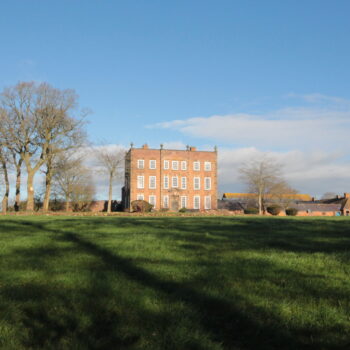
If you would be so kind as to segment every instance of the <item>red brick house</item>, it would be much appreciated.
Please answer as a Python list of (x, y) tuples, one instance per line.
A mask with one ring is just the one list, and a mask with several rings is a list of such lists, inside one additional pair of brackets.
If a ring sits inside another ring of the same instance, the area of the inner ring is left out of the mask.
[(194, 147), (189, 147), (185, 150), (174, 150), (164, 149), (161, 145), (160, 149), (150, 149), (146, 144), (141, 148), (137, 148), (131, 147), (125, 157), (125, 183), (122, 196), (125, 209), (131, 209), (131, 203), (135, 200), (144, 200), (152, 204), (155, 210), (169, 210), (176, 211), (182, 208), (198, 210), (204, 210), (217, 209), (217, 150), (211, 151), (199, 151)]

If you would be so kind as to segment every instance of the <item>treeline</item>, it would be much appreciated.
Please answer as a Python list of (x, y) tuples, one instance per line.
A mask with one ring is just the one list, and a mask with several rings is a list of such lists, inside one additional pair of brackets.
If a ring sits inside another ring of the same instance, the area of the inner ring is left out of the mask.
[[(10, 188), (15, 187), (14, 210), (18, 211), (22, 208), (21, 195), (22, 170), (25, 169), (27, 188), (25, 210), (32, 212), (35, 208), (35, 176), (41, 171), (44, 175), (44, 188), (42, 208), (45, 212), (49, 210), (50, 198), (57, 196), (65, 201), (67, 211), (70, 204), (87, 201), (94, 196), (95, 191), (92, 179), (91, 169), (86, 168), (83, 160), (84, 156), (82, 150), (87, 148), (87, 135), (85, 129), (85, 119), (87, 111), (79, 108), (77, 95), (74, 90), (55, 88), (47, 83), (21, 82), (13, 86), (5, 88), (0, 95), (0, 158), (1, 180), (3, 196), (2, 203), (2, 210), (5, 214), (9, 206)], [(94, 150), (97, 166), (101, 172), (108, 174), (110, 181), (109, 195), (112, 201), (112, 183), (122, 162), (123, 154), (119, 152), (113, 152), (98, 147)], [(15, 173), (15, 184), (10, 184), (11, 173)]]

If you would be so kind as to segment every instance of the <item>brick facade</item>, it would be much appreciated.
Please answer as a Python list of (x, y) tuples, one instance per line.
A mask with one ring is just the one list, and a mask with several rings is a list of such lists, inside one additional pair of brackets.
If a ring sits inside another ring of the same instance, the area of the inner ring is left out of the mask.
[(149, 149), (146, 144), (141, 148), (131, 148), (127, 153), (125, 159), (125, 183), (123, 195), (123, 201), (126, 209), (130, 209), (132, 200), (143, 199), (154, 205), (154, 209), (158, 210), (165, 209), (176, 211), (185, 206), (189, 209), (207, 210), (212, 209), (217, 209), (217, 151), (198, 151), (193, 147), (189, 147), (185, 150)]

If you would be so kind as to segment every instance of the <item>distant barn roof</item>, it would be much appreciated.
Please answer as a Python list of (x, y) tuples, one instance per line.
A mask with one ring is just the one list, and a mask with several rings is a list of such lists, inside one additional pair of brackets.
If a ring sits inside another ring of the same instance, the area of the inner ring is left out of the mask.
[[(241, 199), (256, 198), (257, 196), (256, 194), (252, 193), (224, 193), (223, 196), (224, 199)], [(303, 201), (311, 201), (312, 199), (311, 195), (305, 194), (284, 194), (279, 197), (281, 197), (287, 199)], [(276, 196), (267, 194), (266, 197), (269, 198), (278, 197)]]
[(236, 201), (232, 201), (218, 200), (218, 209), (225, 209), (233, 211), (242, 211), (246, 208), (246, 204), (241, 202)]
[(300, 202), (293, 205), (293, 207), (294, 207), (300, 211), (309, 211), (328, 212), (334, 212), (341, 211), (342, 207), (342, 204), (340, 203), (328, 204), (311, 202), (307, 203), (308, 202)]

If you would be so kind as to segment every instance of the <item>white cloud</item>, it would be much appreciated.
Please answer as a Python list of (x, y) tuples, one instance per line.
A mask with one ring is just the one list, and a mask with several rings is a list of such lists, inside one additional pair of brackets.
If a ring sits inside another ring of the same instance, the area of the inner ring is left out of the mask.
[(229, 115), (222, 116), (216, 115), (206, 118), (191, 118), (181, 122), (177, 121), (157, 124), (157, 127), (177, 130), (186, 135), (230, 144), (238, 144), (244, 146), (252, 146), (261, 147), (267, 149), (286, 149), (290, 148), (303, 149), (308, 147), (312, 149), (323, 148), (321, 149), (348, 147), (350, 146), (350, 140), (349, 136), (350, 128), (350, 113), (344, 112), (335, 112), (323, 111), (317, 112), (313, 110), (288, 108), (265, 116), (243, 114)]
[(166, 149), (173, 149), (180, 150), (184, 150), (186, 149), (186, 145), (181, 141), (172, 141), (170, 142), (165, 142), (163, 143), (163, 147)]

